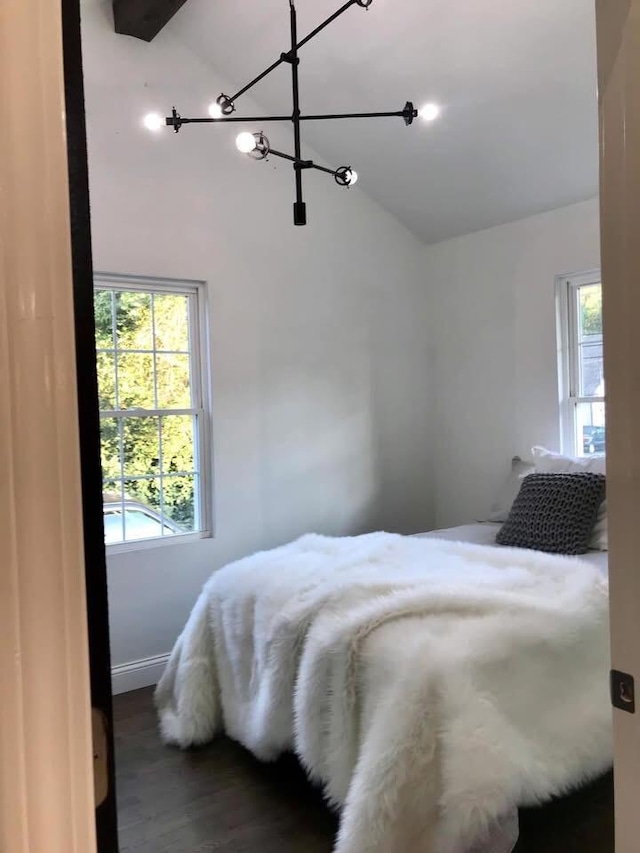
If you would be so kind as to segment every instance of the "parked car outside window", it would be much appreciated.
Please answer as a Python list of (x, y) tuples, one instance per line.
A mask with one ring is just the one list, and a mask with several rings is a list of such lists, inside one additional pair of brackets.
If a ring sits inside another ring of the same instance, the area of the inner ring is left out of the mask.
[(583, 451), (585, 455), (602, 454), (606, 452), (606, 428), (602, 426), (585, 426), (583, 429)]
[(152, 508), (141, 502), (124, 497), (124, 503), (118, 494), (103, 494), (103, 509), (105, 540), (105, 544), (114, 544), (124, 542), (126, 530), (126, 541), (148, 539), (184, 533), (183, 529), (165, 516), (164, 521), (160, 514)]

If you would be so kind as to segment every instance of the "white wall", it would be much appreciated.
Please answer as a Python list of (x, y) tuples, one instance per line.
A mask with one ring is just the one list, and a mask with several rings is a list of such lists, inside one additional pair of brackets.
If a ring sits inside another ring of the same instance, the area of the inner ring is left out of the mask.
[(555, 276), (599, 267), (599, 206), (596, 199), (426, 248), (423, 274), (427, 282), (432, 335), (430, 343), (434, 368), (433, 401), (435, 407), (436, 439), (434, 444), (436, 520), (440, 527), (485, 517), (501, 483), (507, 475), (512, 455), (526, 456), (535, 443), (557, 448), (560, 441), (555, 303)]
[[(340, 191), (329, 177), (313, 172), (306, 179), (309, 225), (302, 229), (292, 225), (293, 174), (281, 161), (258, 164), (236, 153), (233, 142), (237, 130), (220, 127), (185, 127), (177, 137), (170, 130), (154, 136), (140, 126), (141, 117), (150, 110), (167, 111), (175, 103), (184, 115), (201, 114), (220, 91), (234, 88), (171, 39), (170, 28), (149, 44), (113, 34), (109, 4), (88, 0), (82, 8), (94, 257), (95, 269), (112, 272), (203, 279), (209, 283), (213, 380), (216, 537), (210, 540), (119, 555), (108, 560), (113, 662), (121, 664), (168, 653), (207, 575), (231, 559), (291, 539), (308, 530), (340, 535), (378, 528), (409, 532), (430, 528), (433, 518), (428, 390), (427, 293), (420, 275), (423, 248), (415, 238), (358, 190)], [(269, 133), (274, 143), (291, 148), (287, 134), (279, 127)], [(260, 110), (245, 99), (242, 109)]]

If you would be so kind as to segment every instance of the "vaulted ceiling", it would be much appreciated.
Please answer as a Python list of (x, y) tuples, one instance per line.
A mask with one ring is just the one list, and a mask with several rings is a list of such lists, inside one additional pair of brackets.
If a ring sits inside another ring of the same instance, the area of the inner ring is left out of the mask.
[[(598, 161), (595, 20), (593, 0), (431, 0), (375, 0), (367, 12), (356, 5), (301, 51), (301, 88), (304, 112), (366, 111), (400, 109), (409, 98), (419, 105), (433, 100), (442, 106), (442, 118), (431, 124), (418, 122), (408, 129), (399, 119), (304, 124), (304, 139), (332, 165), (351, 164), (360, 172), (361, 188), (427, 242), (434, 242), (594, 197), (598, 190)], [(239, 88), (288, 48), (288, 0), (189, 0), (168, 25), (169, 31)], [(289, 111), (291, 94), (288, 66), (284, 66), (256, 87), (251, 94), (268, 111)], [(338, 8), (340, 0), (297, 0), (301, 36)]]

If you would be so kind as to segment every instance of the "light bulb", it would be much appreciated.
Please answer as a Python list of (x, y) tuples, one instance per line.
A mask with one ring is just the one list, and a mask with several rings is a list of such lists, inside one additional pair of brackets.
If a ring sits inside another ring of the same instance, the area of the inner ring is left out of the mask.
[(429, 122), (433, 121), (439, 117), (441, 110), (440, 106), (434, 103), (428, 103), (421, 107), (419, 111), (419, 117), (423, 120)]
[(334, 173), (334, 178), (337, 184), (342, 187), (351, 187), (358, 181), (358, 173), (351, 166), (340, 166)]
[(208, 110), (210, 117), (215, 119), (223, 117), (222, 108), (218, 103), (214, 102), (209, 105)]
[(257, 148), (257, 143), (254, 134), (249, 132), (241, 132), (236, 139), (236, 148), (242, 153), (250, 153)]
[(143, 122), (144, 126), (149, 130), (154, 132), (160, 130), (165, 124), (165, 120), (160, 114), (156, 113), (149, 113), (144, 117)]

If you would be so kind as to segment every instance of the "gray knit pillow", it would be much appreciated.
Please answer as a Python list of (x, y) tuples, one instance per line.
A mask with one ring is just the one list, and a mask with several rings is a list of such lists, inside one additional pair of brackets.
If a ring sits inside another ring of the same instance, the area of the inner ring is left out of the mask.
[(506, 521), (497, 534), (497, 544), (561, 554), (582, 554), (587, 552), (590, 537), (595, 524), (599, 507), (605, 497), (606, 479), (604, 475), (588, 473), (550, 473), (546, 474), (532, 474), (524, 478), (522, 485)]

